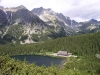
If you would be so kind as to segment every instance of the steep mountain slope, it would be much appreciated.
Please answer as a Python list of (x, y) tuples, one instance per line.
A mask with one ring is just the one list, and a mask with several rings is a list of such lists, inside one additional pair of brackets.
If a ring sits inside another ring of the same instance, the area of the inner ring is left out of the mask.
[(0, 8), (0, 37), (2, 37), (2, 36), (6, 30), (7, 24), (8, 26), (8, 21), (7, 16), (4, 11), (3, 12)]
[[(21, 44), (28, 43), (33, 43), (39, 40), (44, 40), (42, 39), (46, 36), (42, 36), (45, 35), (45, 31), (49, 29), (49, 28), (40, 18), (33, 14), (27, 9), (25, 8), (20, 8), (20, 9), (18, 8), (23, 6), (19, 6), (19, 7), (11, 9), (11, 12), (9, 8), (6, 12), (8, 14), (6, 15), (10, 18), (8, 18), (11, 25), (8, 27), (10, 27), (8, 31), (7, 30), (7, 34), (4, 36), (4, 40), (5, 38), (8, 40), (14, 42), (20, 42)], [(9, 38), (10, 38), (13, 37), (12, 39), (8, 39)], [(46, 37), (47, 39), (49, 38), (47, 37)], [(16, 11), (14, 10), (17, 9)]]
[(50, 9), (46, 9), (42, 7), (38, 8), (34, 8), (32, 11), (35, 15), (39, 16), (40, 20), (41, 19), (49, 25), (55, 27), (53, 28), (57, 29), (57, 27), (64, 29), (66, 35), (70, 35), (76, 32), (75, 31), (75, 30), (69, 26), (66, 18), (62, 13), (57, 13)]
[(8, 22), (6, 14), (4, 13), (5, 12), (0, 9), (0, 25), (7, 25), (7, 21)]
[[(66, 20), (65, 16), (61, 17), (62, 15), (58, 17), (57, 14), (50, 9), (46, 9), (45, 10), (44, 13), (46, 13), (46, 15), (44, 14), (42, 14), (40, 18), (35, 14), (41, 14), (42, 12), (39, 12), (43, 10), (44, 10), (42, 7), (42, 9), (37, 11), (37, 13), (33, 13), (30, 11), (25, 7), (21, 5), (21, 6), (9, 8), (6, 8), (0, 7), (4, 12), (6, 20), (2, 20), (4, 21), (8, 24), (6, 24), (7, 26), (5, 30), (3, 34), (2, 32), (1, 38), (1, 42), (5, 43), (9, 42), (18, 43), (24, 44), (29, 43), (33, 43), (43, 41), (50, 39), (53, 39), (59, 37), (63, 37), (67, 35), (74, 35), (72, 34), (76, 32), (71, 28), (72, 27), (66, 26), (67, 25), (64, 20)], [(47, 16), (48, 14), (48, 17), (44, 17), (42, 16)], [(42, 19), (43, 18), (45, 19)]]
[(86, 33), (99, 32), (100, 30), (100, 22), (94, 19), (89, 19), (91, 20), (84, 22), (82, 22), (78, 23), (82, 26), (77, 27), (80, 29), (80, 33)]

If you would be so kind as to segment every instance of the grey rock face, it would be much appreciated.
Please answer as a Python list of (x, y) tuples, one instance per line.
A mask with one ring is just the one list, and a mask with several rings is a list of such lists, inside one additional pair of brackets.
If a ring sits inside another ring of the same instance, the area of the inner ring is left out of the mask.
[(8, 22), (7, 17), (5, 13), (5, 12), (0, 9), (0, 25), (7, 25)]

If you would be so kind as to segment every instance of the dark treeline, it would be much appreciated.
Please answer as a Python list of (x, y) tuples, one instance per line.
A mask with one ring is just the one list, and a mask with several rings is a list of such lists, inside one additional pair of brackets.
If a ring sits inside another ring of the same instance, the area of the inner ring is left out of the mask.
[(27, 45), (16, 45), (12, 44), (8, 45), (0, 45), (0, 55), (8, 54), (11, 55), (16, 55), (31, 54), (41, 53), (50, 52), (56, 52), (60, 50), (65, 50), (63, 51), (71, 52), (73, 54), (82, 56), (80, 55), (89, 55), (96, 54), (100, 53), (100, 33), (95, 33), (93, 34), (86, 34), (82, 35), (72, 36), (61, 38), (60, 38), (53, 40), (48, 41), (44, 43), (39, 43)]

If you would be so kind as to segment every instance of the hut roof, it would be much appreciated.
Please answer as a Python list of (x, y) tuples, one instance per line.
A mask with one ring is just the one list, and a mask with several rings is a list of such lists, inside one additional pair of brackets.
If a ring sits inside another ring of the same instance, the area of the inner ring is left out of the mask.
[(67, 55), (67, 51), (58, 51), (58, 55)]

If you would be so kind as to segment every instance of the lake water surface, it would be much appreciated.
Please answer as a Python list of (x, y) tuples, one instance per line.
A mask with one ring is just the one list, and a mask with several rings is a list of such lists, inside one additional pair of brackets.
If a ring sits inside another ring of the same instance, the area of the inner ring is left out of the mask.
[(58, 58), (46, 56), (36, 55), (17, 55), (15, 56), (11, 56), (11, 58), (13, 58), (23, 61), (26, 57), (26, 61), (28, 61), (30, 63), (34, 63), (34, 62), (39, 66), (45, 65), (46, 66), (50, 66), (51, 64), (52, 63), (56, 65), (61, 65), (63, 63), (64, 59), (62, 58)]

